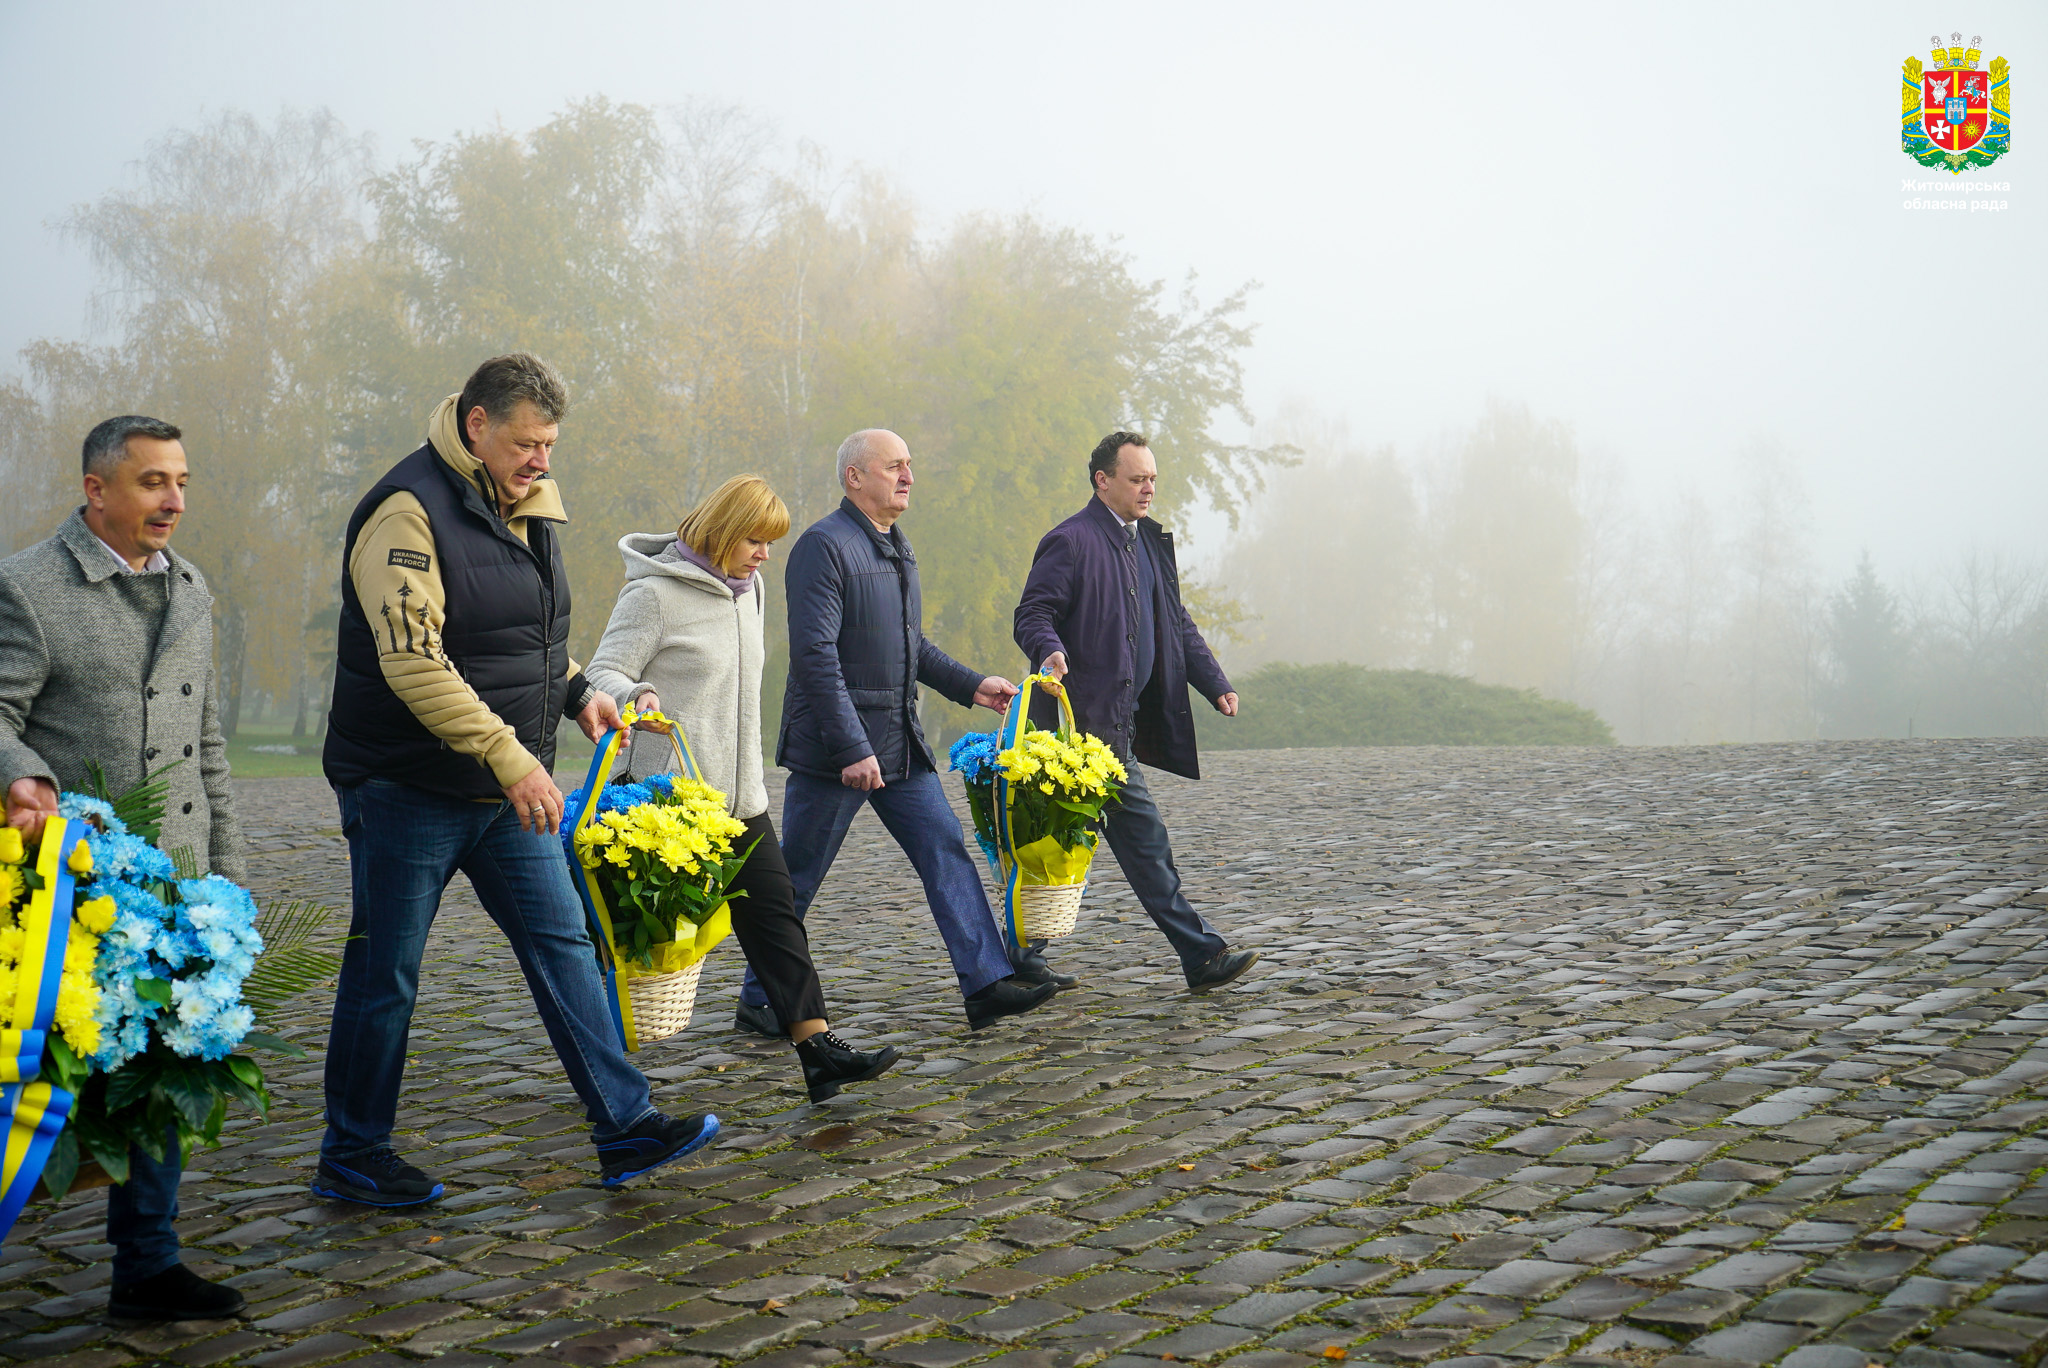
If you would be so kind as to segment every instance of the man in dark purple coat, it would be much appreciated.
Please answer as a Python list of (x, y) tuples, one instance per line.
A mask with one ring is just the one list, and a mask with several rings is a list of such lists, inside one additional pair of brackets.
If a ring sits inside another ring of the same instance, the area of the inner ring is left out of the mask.
[(1105, 832), (1110, 848), (1145, 909), (1179, 954), (1190, 990), (1200, 993), (1238, 979), (1260, 958), (1256, 951), (1236, 950), (1187, 903), (1168, 835), (1141, 768), (1149, 765), (1191, 778), (1201, 777), (1188, 691), (1191, 685), (1226, 716), (1235, 716), (1239, 699), (1181, 601), (1172, 536), (1148, 516), (1158, 478), (1156, 464), (1143, 435), (1118, 430), (1099, 442), (1088, 463), (1095, 498), (1041, 539), (1014, 620), (1014, 640), (1042, 671), (1064, 681), (1080, 727), (1109, 743), (1130, 772), (1121, 800), (1105, 811)]

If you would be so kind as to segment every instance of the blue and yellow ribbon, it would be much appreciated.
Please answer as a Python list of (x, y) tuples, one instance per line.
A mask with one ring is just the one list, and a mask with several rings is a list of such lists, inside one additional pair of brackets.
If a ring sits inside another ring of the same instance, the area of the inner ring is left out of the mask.
[(66, 1123), (75, 1100), (69, 1092), (38, 1079), (42, 1053), (53, 1025), (74, 903), (74, 878), (69, 859), (85, 841), (84, 826), (56, 817), (47, 820), (35, 867), (42, 883), (23, 906), (20, 917), (24, 938), (20, 962), (16, 969), (13, 1015), (0, 1032), (0, 1105), (10, 1118), (0, 1173), (0, 1237), (9, 1231), (34, 1193), (55, 1142)]

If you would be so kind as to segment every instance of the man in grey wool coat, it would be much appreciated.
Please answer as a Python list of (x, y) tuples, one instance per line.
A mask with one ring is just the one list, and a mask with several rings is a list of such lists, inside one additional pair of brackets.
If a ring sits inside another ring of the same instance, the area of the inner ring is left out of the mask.
[[(123, 793), (168, 764), (168, 799), (158, 842), (166, 851), (188, 848), (200, 868), (246, 883), (246, 859), (216, 707), (210, 594), (199, 570), (167, 546), (185, 509), (187, 462), (177, 426), (132, 414), (106, 420), (90, 432), (83, 445), (83, 503), (52, 536), (0, 562), (0, 785), (5, 785), (6, 821), (33, 841), (57, 810), (59, 791), (89, 791), (91, 764), (99, 764), (111, 793)], [(181, 1163), (174, 1136), (161, 1163), (131, 1149), (129, 1180), (108, 1192), (107, 1232), (114, 1249), (109, 1311), (118, 1320), (152, 1321), (219, 1318), (233, 1315), (245, 1302), (240, 1291), (204, 1280), (181, 1264), (175, 1224)]]

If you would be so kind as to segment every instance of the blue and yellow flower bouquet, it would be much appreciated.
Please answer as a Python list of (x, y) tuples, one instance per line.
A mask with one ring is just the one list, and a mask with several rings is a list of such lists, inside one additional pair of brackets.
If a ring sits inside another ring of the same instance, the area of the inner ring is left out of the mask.
[[(970, 733), (956, 740), (949, 753), (951, 767), (963, 775), (978, 840), (1003, 889), (1005, 934), (1014, 945), (1071, 934), (1099, 838), (1097, 830), (1105, 805), (1118, 799), (1128, 774), (1106, 742), (1078, 730), (1064, 688), (1042, 673), (1026, 680), (997, 733)], [(1029, 701), (1034, 687), (1056, 695), (1061, 708), (1061, 727), (1055, 731), (1040, 729), (1029, 721)]]
[[(9, 1229), (30, 1197), (126, 1180), (132, 1145), (161, 1161), (173, 1142), (187, 1158), (195, 1143), (216, 1144), (229, 1104), (241, 1103), (267, 1114), (269, 1099), (259, 1066), (237, 1050), (247, 1046), (304, 1052), (259, 1030), (243, 987), (264, 947), (254, 901), (244, 888), (218, 875), (182, 876), (176, 862), (102, 799), (67, 791), (34, 845), (13, 828), (0, 828), (0, 1104), (10, 1118), (0, 1202), (0, 1232)], [(139, 824), (154, 834), (146, 800)]]

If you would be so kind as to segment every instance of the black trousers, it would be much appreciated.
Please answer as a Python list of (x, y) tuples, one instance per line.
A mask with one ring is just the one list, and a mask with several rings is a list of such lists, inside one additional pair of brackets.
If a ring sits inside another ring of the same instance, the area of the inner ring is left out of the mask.
[(782, 1025), (827, 1017), (824, 994), (810, 954), (804, 922), (795, 909), (791, 878), (771, 818), (765, 813), (745, 820), (746, 834), (734, 842), (737, 849), (753, 843), (753, 850), (731, 888), (747, 895), (730, 901), (732, 927), (747, 961)]

